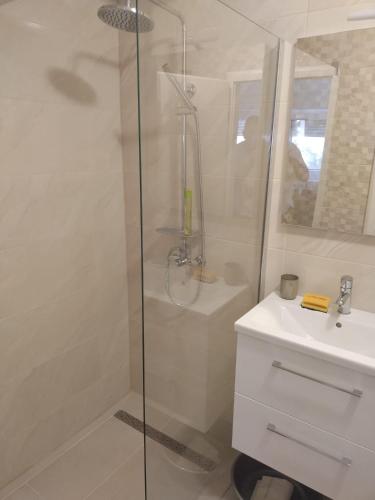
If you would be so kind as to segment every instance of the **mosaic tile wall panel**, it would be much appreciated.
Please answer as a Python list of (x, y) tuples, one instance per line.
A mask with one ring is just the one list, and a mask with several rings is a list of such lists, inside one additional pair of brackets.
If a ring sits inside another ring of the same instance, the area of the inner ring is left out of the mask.
[(294, 80), (293, 97), (293, 109), (311, 109), (315, 110), (324, 109), (328, 107), (330, 92), (330, 79), (299, 78)]
[(368, 194), (374, 157), (375, 130), (375, 28), (308, 38), (299, 40), (297, 46), (302, 50), (328, 64), (339, 64), (339, 86), (332, 133), (331, 146), (328, 158), (325, 188), (318, 223), (319, 227), (354, 233), (362, 233), (366, 212)]

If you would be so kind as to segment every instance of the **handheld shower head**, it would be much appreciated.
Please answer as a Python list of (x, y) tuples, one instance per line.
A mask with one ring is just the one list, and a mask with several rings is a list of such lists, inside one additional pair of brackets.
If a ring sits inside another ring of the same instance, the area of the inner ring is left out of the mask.
[(180, 84), (174, 75), (170, 72), (168, 64), (164, 64), (162, 67), (163, 72), (165, 73), (168, 79), (172, 85), (173, 85), (177, 92), (185, 103), (189, 110), (194, 113), (197, 112), (197, 108), (195, 106), (191, 101), (188, 95), (181, 85)]
[(98, 17), (105, 23), (114, 28), (127, 31), (133, 33), (139, 32), (143, 33), (152, 31), (154, 27), (154, 22), (142, 12), (131, 6), (130, 0), (128, 0), (127, 5), (115, 4), (109, 4), (101, 6), (98, 10)]

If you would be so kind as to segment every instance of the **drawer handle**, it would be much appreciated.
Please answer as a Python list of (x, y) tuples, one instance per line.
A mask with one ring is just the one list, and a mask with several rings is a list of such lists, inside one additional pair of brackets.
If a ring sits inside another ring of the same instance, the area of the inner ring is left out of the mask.
[(295, 375), (309, 380), (334, 389), (352, 396), (360, 398), (363, 394), (363, 391), (358, 389), (347, 389), (330, 383), (299, 372), (293, 370), (284, 366), (281, 362), (274, 360), (272, 366), (279, 369)]
[(285, 433), (279, 431), (274, 424), (270, 423), (267, 426), (267, 430), (271, 432), (294, 442), (308, 449), (316, 452), (345, 466), (350, 467), (352, 464), (352, 459), (345, 457), (338, 457), (328, 453), (315, 447)]

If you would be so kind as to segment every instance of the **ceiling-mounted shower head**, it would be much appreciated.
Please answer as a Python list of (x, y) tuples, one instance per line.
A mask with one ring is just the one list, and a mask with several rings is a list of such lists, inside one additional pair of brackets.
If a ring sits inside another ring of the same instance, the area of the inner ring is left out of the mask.
[(143, 33), (152, 31), (154, 27), (154, 22), (142, 12), (131, 6), (131, 2), (129, 0), (126, 5), (114, 4), (110, 4), (102, 6), (98, 9), (98, 17), (104, 22), (114, 28), (134, 33), (138, 32)]

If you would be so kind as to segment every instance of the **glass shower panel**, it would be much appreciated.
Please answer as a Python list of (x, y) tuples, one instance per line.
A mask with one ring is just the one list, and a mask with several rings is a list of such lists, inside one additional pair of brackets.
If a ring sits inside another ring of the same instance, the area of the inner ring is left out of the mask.
[(217, 0), (195, 1), (138, 0), (138, 8), (153, 20), (153, 30), (145, 32), (139, 23), (138, 44), (141, 160), (140, 164), (143, 228), (143, 300), (145, 409), (147, 434), (146, 451), (147, 499), (174, 499), (223, 498), (230, 490), (230, 469), (236, 453), (231, 449), (232, 410), (234, 389), (235, 357), (234, 321), (255, 304), (259, 297), (262, 240), (275, 89), (278, 40)]

